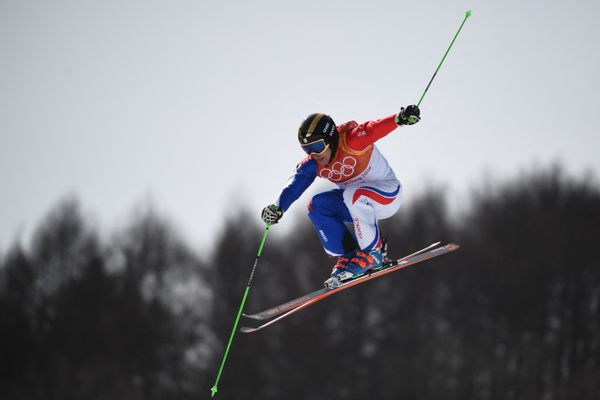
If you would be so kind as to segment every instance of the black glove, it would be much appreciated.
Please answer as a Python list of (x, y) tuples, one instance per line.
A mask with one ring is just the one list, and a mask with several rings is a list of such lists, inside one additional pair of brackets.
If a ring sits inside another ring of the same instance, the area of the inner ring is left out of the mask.
[(420, 111), (417, 105), (410, 105), (406, 107), (406, 108), (402, 107), (400, 112), (396, 116), (395, 120), (397, 125), (401, 126), (402, 125), (412, 125), (420, 121)]
[(263, 209), (261, 216), (262, 220), (268, 225), (276, 224), (280, 220), (284, 213), (282, 209), (278, 206), (274, 204), (271, 204)]

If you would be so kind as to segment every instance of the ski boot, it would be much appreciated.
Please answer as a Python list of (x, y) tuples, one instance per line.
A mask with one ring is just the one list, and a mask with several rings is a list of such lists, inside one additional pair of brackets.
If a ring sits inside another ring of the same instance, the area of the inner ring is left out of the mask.
[(333, 288), (338, 287), (344, 282), (355, 279), (364, 275), (368, 272), (381, 269), (383, 265), (382, 247), (366, 251), (356, 250), (353, 255), (348, 254), (339, 258), (338, 263), (334, 268), (329, 279), (324, 282), (325, 287)]
[(334, 266), (332, 270), (331, 277), (324, 282), (324, 286), (329, 288), (333, 288), (337, 287), (341, 285), (341, 280), (337, 278), (338, 271), (342, 271), (345, 270), (346, 266), (355, 255), (357, 250), (354, 250), (339, 257), (337, 262), (335, 266)]

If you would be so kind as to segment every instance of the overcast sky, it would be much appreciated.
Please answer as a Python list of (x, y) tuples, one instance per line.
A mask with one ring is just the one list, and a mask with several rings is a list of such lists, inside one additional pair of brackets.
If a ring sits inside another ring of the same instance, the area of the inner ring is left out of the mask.
[[(339, 123), (352, 119), (362, 122), (396, 113), (401, 106), (417, 102), (468, 8), (472, 13), (421, 106), (422, 120), (417, 126), (400, 128), (377, 144), (405, 186), (405, 205), (431, 183), (445, 184), (456, 207), (487, 172), (504, 179), (535, 166), (561, 161), (571, 173), (600, 172), (599, 141), (600, 2), (596, 0), (420, 1), (150, 1), (146, 0), (44, 1), (0, 0), (0, 249), (5, 249), (18, 237), (25, 240), (51, 206), (67, 194), (76, 194), (105, 233), (120, 227), (135, 208), (150, 201), (176, 224), (198, 249), (210, 245), (225, 217), (241, 204), (254, 212), (257, 223), (261, 208), (273, 200), (303, 154), (296, 141), (297, 126), (309, 112), (327, 112)], [(310, 194), (330, 186), (316, 184), (291, 210), (302, 213)], [(284, 217), (281, 224), (291, 230), (294, 219)]]

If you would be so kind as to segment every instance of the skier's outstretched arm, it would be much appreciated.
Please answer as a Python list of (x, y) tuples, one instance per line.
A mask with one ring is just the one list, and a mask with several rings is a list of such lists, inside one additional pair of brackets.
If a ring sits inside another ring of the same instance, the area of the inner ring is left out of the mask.
[(269, 205), (263, 209), (261, 216), (264, 222), (270, 225), (277, 223), (293, 202), (295, 202), (314, 181), (317, 175), (317, 166), (314, 160), (309, 156), (300, 162), (296, 167), (295, 173), (290, 178), (287, 184), (283, 189), (275, 202)]
[(348, 136), (347, 141), (348, 145), (353, 149), (359, 151), (364, 149), (378, 140), (386, 136), (393, 131), (399, 126), (406, 125), (412, 125), (416, 123), (420, 120), (420, 111), (418, 107), (414, 105), (410, 105), (405, 108), (402, 107), (400, 112), (381, 119), (366, 122), (356, 126)]

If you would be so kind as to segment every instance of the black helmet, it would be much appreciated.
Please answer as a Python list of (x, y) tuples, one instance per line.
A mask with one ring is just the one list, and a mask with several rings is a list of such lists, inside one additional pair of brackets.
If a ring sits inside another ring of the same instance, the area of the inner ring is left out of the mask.
[(338, 132), (335, 124), (332, 118), (328, 115), (320, 113), (315, 113), (310, 115), (303, 121), (298, 130), (298, 138), (299, 142), (307, 154), (320, 153), (326, 150), (329, 145), (335, 153), (338, 143)]

